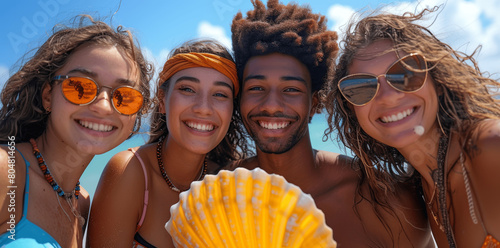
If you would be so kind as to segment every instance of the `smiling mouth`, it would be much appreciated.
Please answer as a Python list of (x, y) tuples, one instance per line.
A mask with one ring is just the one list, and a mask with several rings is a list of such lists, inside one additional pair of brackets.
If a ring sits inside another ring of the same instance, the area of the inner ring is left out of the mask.
[(412, 108), (407, 110), (406, 110), (396, 114), (394, 114), (390, 116), (385, 116), (380, 118), (380, 120), (384, 123), (389, 123), (399, 121), (405, 118), (410, 115), (414, 112), (414, 108)]
[(207, 132), (211, 131), (215, 129), (215, 126), (211, 124), (203, 124), (191, 122), (185, 122), (185, 124), (189, 127), (198, 131), (202, 131)]
[(260, 121), (258, 122), (261, 127), (267, 129), (274, 130), (286, 128), (290, 123), (291, 122), (270, 122)]
[(78, 120), (78, 123), (82, 126), (88, 129), (95, 131), (104, 132), (108, 132), (112, 130), (113, 130), (114, 127), (113, 126), (99, 123), (95, 123), (87, 121)]

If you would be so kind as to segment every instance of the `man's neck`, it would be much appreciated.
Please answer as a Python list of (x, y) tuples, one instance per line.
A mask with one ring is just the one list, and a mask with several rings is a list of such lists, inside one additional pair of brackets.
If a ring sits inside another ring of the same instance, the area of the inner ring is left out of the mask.
[(305, 177), (313, 171), (315, 167), (315, 155), (308, 133), (294, 146), (286, 152), (281, 154), (265, 153), (257, 149), (256, 166), (264, 170), (268, 173), (272, 173), (284, 176), (288, 181), (293, 183), (295, 181)]

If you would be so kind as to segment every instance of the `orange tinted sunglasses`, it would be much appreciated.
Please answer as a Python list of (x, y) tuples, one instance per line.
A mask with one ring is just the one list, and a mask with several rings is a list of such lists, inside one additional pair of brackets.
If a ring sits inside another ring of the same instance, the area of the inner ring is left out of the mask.
[[(54, 81), (61, 81), (62, 93), (66, 100), (76, 105), (82, 106), (90, 104), (96, 99), (100, 92), (100, 87), (95, 81), (89, 78), (63, 75), (58, 75), (53, 78)], [(138, 112), (141, 108), (143, 104), (143, 96), (140, 91), (129, 86), (121, 86), (114, 88), (106, 86), (100, 86), (103, 88), (107, 88), (111, 89), (111, 101), (115, 110), (121, 114), (126, 115), (132, 115)]]

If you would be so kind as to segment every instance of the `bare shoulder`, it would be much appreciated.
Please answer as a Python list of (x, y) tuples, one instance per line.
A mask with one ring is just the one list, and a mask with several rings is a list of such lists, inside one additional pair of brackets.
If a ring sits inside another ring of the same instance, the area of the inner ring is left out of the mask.
[(111, 158), (104, 169), (93, 199), (89, 222), (88, 239), (89, 244), (94, 247), (111, 247), (109, 246), (124, 247), (132, 243), (136, 227), (141, 215), (144, 202), (145, 182), (144, 174), (141, 164), (131, 151), (126, 150), (118, 153)]
[(486, 180), (489, 178), (496, 178), (500, 173), (500, 120), (485, 120), (479, 124), (475, 138), (473, 136), (472, 152), (468, 155), (472, 163), (466, 163), (466, 168), (479, 177), (479, 174), (484, 175)]
[[(15, 162), (16, 158), (15, 155), (15, 151), (9, 150), (7, 146), (2, 145), (0, 148), (0, 178), (3, 178), (0, 181), (0, 227), (2, 227), (1, 233), (5, 232), (7, 223), (10, 219), (10, 214), (14, 212), (15, 213), (18, 208), (15, 208), (16, 188), (10, 189), (10, 187), (16, 186), (15, 181), (16, 173), (15, 169), (16, 165)], [(14, 204), (10, 203), (13, 201), (10, 199), (13, 199)]]
[(500, 157), (500, 153), (497, 152), (500, 151), (500, 120), (486, 120), (480, 123), (478, 128), (477, 139), (474, 145), (477, 150), (476, 151), (478, 156), (484, 156), (482, 155)]
[(0, 225), (1, 229), (0, 233), (2, 233), (8, 228), (3, 228), (8, 225), (7, 221), (11, 220), (13, 214), (14, 214), (16, 222), (19, 221), (22, 215), (13, 213), (22, 213), (23, 203), (24, 200), (23, 195), (25, 185), (26, 169), (26, 164), (19, 150), (27, 151), (27, 146), (24, 144), (20, 144), (10, 143), (12, 144), (0, 145), (0, 178), (2, 178), (0, 181)]
[(465, 164), (469, 177), (473, 196), (477, 201), (477, 206), (480, 210), (482, 216), (481, 218), (489, 233), (497, 237), (500, 235), (500, 213), (498, 210), (499, 197), (492, 197), (497, 196), (500, 189), (500, 180), (497, 179), (500, 175), (500, 120), (487, 120), (482, 122), (478, 128), (477, 139), (473, 146), (473, 151), (467, 158)]
[[(3, 179), (11, 177), (15, 176), (14, 172), (15, 170), (16, 163), (15, 150), (10, 150), (9, 147), (5, 146), (1, 145), (3, 146), (0, 146), (0, 175)], [(0, 180), (0, 185), (3, 191), (9, 184), (9, 180)]]
[(357, 168), (355, 164), (355, 160), (349, 156), (331, 152), (319, 150), (315, 150), (316, 154), (315, 158), (317, 167), (321, 177), (329, 178), (327, 179), (332, 182), (332, 183), (339, 180), (345, 183), (356, 184), (359, 182), (360, 178), (359, 170)]
[(319, 150), (315, 150), (316, 152), (316, 163), (321, 167), (325, 167), (346, 168), (353, 168), (353, 158), (346, 155), (341, 154), (327, 151)]
[[(140, 162), (134, 154), (134, 153), (128, 150), (124, 150), (114, 155), (108, 162), (104, 169), (100, 179), (99, 184), (96, 190), (96, 194), (94, 198), (99, 198), (104, 193), (105, 195), (110, 194), (121, 194), (128, 195), (130, 197), (132, 193), (136, 191), (135, 189), (142, 189), (137, 191), (140, 192), (144, 190), (144, 173)], [(138, 148), (133, 148), (137, 153)], [(129, 188), (134, 191), (124, 190)], [(109, 196), (105, 196), (105, 199), (109, 199)]]
[[(123, 173), (125, 170), (129, 165), (129, 163), (133, 163), (132, 159), (134, 155), (131, 151), (127, 150), (118, 153), (113, 156), (108, 162), (105, 168), (105, 169), (109, 170), (109, 172)], [(134, 148), (135, 151), (138, 148)]]

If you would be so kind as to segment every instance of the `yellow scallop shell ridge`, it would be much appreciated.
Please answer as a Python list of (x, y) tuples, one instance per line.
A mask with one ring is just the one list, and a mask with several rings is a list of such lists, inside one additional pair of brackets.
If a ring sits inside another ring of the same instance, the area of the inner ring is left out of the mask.
[(201, 181), (193, 182), (189, 190), (181, 193), (179, 197), (179, 202), (170, 207), (171, 217), (165, 227), (172, 237), (176, 247), (203, 247), (274, 248), (278, 247), (309, 248), (323, 247), (336, 248), (336, 243), (333, 239), (332, 229), (326, 225), (324, 213), (317, 208), (312, 197), (308, 194), (303, 193), (300, 188), (286, 181), (281, 175), (269, 174), (258, 168), (252, 170), (238, 168), (233, 171), (222, 170), (216, 175), (208, 175)]

